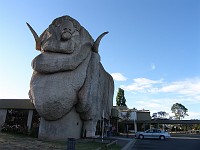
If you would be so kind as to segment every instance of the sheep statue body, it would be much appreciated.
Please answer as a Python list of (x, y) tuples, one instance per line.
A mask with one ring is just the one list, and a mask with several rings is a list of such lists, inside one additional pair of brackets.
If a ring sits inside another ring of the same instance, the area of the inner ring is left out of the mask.
[(69, 16), (61, 16), (63, 17), (56, 18), (43, 33), (39, 36), (27, 22), (27, 24), (35, 39), (36, 43), (36, 49), (42, 52), (32, 60), (32, 64), (33, 72), (30, 84), (29, 96), (41, 118), (39, 130), (39, 139), (50, 140), (65, 140), (68, 138), (75, 138), (77, 139), (84, 135), (87, 137), (95, 136), (97, 121), (101, 119), (103, 114), (105, 118), (109, 119), (113, 102), (114, 85), (113, 78), (104, 69), (100, 61), (100, 57), (98, 53), (98, 49), (100, 41), (107, 32), (105, 32), (98, 37), (96, 41), (94, 41), (90, 34), (85, 28), (81, 26), (79, 22)]

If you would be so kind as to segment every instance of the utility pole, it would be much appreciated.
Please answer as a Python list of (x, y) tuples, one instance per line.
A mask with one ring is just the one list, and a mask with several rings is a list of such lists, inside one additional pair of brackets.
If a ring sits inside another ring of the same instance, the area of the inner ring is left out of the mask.
[(102, 116), (103, 120), (102, 127), (102, 144), (103, 142), (104, 130), (104, 109), (103, 111), (103, 115)]

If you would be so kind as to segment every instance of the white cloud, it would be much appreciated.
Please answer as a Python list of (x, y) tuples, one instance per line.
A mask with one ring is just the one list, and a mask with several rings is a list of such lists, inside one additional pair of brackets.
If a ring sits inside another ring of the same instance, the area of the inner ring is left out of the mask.
[(157, 80), (152, 80), (145, 78), (135, 78), (137, 79), (133, 79), (133, 83), (130, 84), (125, 86), (126, 85), (121, 85), (122, 88), (127, 91), (136, 92), (155, 93), (172, 93), (176, 94), (180, 96), (186, 96), (193, 97), (193, 99), (199, 100), (200, 103), (200, 78), (193, 78), (180, 81), (177, 81), (169, 83), (163, 82), (163, 79)]
[[(174, 116), (174, 115), (171, 111), (171, 107), (175, 102), (182, 103), (183, 103), (180, 99), (172, 98), (166, 98), (154, 99), (148, 98), (150, 99), (136, 101), (134, 107), (138, 109), (139, 110), (143, 109), (148, 110), (150, 110), (151, 116), (154, 113), (161, 111), (164, 111), (169, 114), (170, 117)], [(188, 113), (189, 116), (185, 116), (185, 118), (182, 118), (187, 120), (194, 119), (200, 119), (200, 111), (195, 111), (197, 112), (191, 111), (189, 108)]]
[(156, 99), (152, 98), (148, 98), (150, 99), (136, 101), (136, 106), (133, 107), (136, 107), (138, 109), (143, 109), (150, 110), (151, 114), (161, 111), (165, 111), (167, 113), (171, 116), (175, 115), (171, 113), (171, 107), (174, 103), (175, 102), (181, 102), (178, 99), (174, 98), (156, 98), (158, 99), (154, 98)]
[(200, 119), (200, 112), (190, 112), (189, 110), (188, 115), (190, 116), (187, 116), (183, 119), (189, 119), (187, 120), (192, 119)]
[(159, 91), (162, 92), (166, 92), (166, 93), (170, 92), (174, 92), (182, 95), (193, 96), (200, 97), (200, 79), (198, 78), (194, 78), (192, 79), (188, 79), (183, 81), (179, 81), (170, 83), (169, 84), (162, 87)]
[(156, 81), (157, 80), (152, 80), (145, 78), (135, 78), (137, 79), (133, 79), (135, 83), (142, 85), (146, 85), (160, 83), (161, 81), (162, 80)]
[(114, 80), (119, 81), (126, 81), (128, 79), (120, 73), (111, 73), (111, 77), (112, 76)]
[[(196, 106), (200, 104), (200, 77), (195, 77), (197, 78), (193, 78), (177, 81), (171, 82), (167, 82), (162, 79), (158, 80), (152, 80), (145, 78), (139, 78), (133, 79), (132, 83), (128, 85), (121, 85), (122, 88), (126, 91), (134, 94), (131, 99), (127, 99), (127, 103), (130, 108), (145, 109), (150, 110), (151, 114), (152, 113), (160, 111), (164, 111), (170, 114), (170, 116), (174, 116), (171, 112), (171, 106), (175, 103), (180, 103), (190, 108), (188, 112), (189, 116), (187, 116), (183, 119), (200, 119), (200, 111), (196, 108), (198, 107)], [(193, 108), (195, 109), (190, 109)], [(196, 112), (194, 111), (197, 110)]]
[(142, 92), (147, 92), (151, 90), (155, 90), (157, 89), (153, 88), (153, 85), (158, 83), (162, 83), (162, 79), (160, 80), (152, 80), (145, 78), (137, 78), (132, 80), (135, 81), (131, 84), (127, 86), (123, 85), (121, 87), (125, 90), (135, 92), (133, 91)]
[(151, 70), (155, 70), (156, 68), (155, 64), (152, 63), (151, 66)]
[(158, 103), (150, 101), (137, 101), (136, 103), (140, 106), (139, 109), (144, 109), (155, 110), (159, 110), (160, 109), (162, 105)]
[(149, 99), (141, 101), (139, 101), (135, 102), (139, 104), (146, 109), (155, 110), (152, 112), (165, 111), (169, 113), (172, 110), (170, 110), (172, 105), (176, 100), (177, 102), (177, 99), (161, 98), (153, 99), (155, 98), (149, 98)]

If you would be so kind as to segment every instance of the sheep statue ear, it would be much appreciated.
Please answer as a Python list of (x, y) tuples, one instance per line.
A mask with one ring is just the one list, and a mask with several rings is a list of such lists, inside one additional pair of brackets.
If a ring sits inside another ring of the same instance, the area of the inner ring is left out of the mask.
[(92, 46), (92, 51), (98, 53), (98, 48), (101, 40), (105, 35), (109, 33), (110, 32), (105, 32), (103, 33), (98, 37), (94, 43), (93, 48)]
[(27, 23), (26, 23), (33, 35), (36, 43), (36, 50), (39, 50), (40, 52), (41, 48), (41, 42), (39, 37), (32, 27)]

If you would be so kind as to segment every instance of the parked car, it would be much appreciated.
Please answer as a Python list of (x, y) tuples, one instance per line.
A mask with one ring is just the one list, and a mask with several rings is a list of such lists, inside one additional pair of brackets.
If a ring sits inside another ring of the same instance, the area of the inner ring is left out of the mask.
[(170, 138), (171, 136), (168, 132), (158, 129), (149, 129), (143, 132), (136, 132), (135, 137), (136, 138), (142, 139), (147, 138), (157, 138), (163, 140), (167, 138)]

